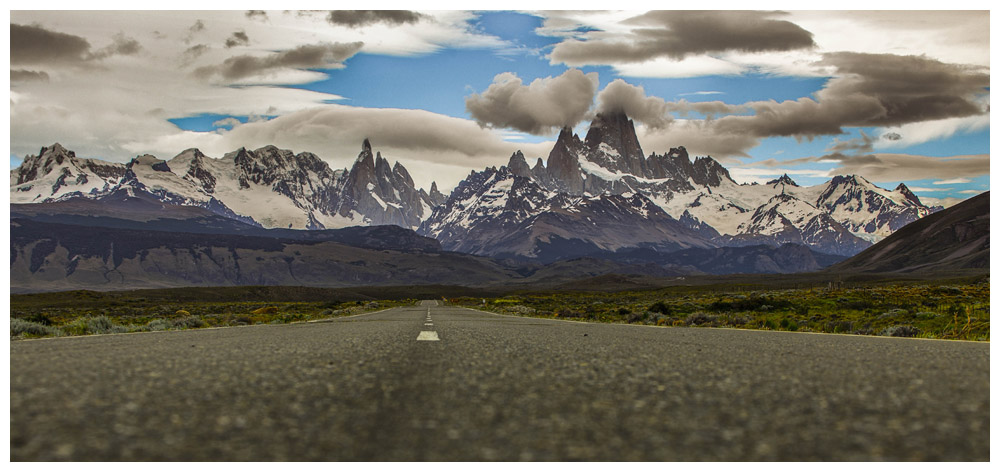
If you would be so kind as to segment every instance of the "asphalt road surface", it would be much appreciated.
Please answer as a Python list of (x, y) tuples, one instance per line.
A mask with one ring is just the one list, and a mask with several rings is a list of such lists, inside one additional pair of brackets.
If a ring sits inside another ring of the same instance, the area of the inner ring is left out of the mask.
[(649, 460), (653, 461), (726, 460), (989, 460), (989, 343), (980, 343), (700, 328), (671, 328), (579, 323), (501, 316), (455, 307), (438, 306), (433, 302), (327, 322), (21, 341), (11, 342), (11, 460), (282, 460), (418, 461), (485, 460)]

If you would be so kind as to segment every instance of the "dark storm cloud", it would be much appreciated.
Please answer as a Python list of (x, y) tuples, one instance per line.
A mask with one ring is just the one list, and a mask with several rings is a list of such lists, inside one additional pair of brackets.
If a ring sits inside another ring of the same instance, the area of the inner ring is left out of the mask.
[(196, 75), (203, 78), (210, 78), (216, 75), (227, 80), (236, 80), (259, 75), (278, 69), (337, 68), (342, 67), (341, 62), (357, 53), (363, 46), (364, 42), (354, 42), (350, 43), (324, 43), (300, 46), (293, 49), (279, 52), (266, 56), (260, 57), (245, 55), (230, 57), (219, 65), (202, 67), (195, 70)]
[(932, 120), (967, 117), (985, 113), (985, 106), (977, 104), (977, 96), (987, 93), (989, 75), (980, 69), (945, 63), (922, 56), (902, 56), (887, 54), (834, 53), (825, 55), (820, 65), (835, 66), (837, 73), (814, 97), (782, 102), (770, 101), (749, 102), (743, 105), (755, 112), (749, 116), (728, 116), (719, 119), (716, 125), (720, 132), (744, 133), (759, 137), (786, 136), (801, 138), (842, 134), (844, 127), (894, 126)]
[(112, 44), (96, 51), (91, 51), (91, 45), (87, 40), (79, 36), (48, 30), (38, 25), (25, 25), (11, 24), (11, 64), (64, 65), (79, 65), (90, 61), (103, 59), (115, 55), (135, 55), (143, 48), (138, 41), (119, 33), (114, 36)]
[(419, 13), (407, 10), (332, 10), (327, 16), (327, 21), (332, 24), (351, 27), (353, 28), (371, 25), (377, 23), (382, 23), (395, 26), (406, 24), (415, 24), (425, 16)]
[(471, 95), (465, 100), (466, 108), (480, 126), (498, 128), (510, 128), (533, 134), (546, 134), (557, 128), (567, 126), (571, 127), (583, 120), (591, 106), (598, 86), (598, 73), (585, 74), (577, 69), (570, 69), (559, 76), (537, 79), (526, 86), (515, 74), (508, 72), (496, 75), (493, 82), (484, 92)]
[(82, 37), (48, 30), (38, 25), (21, 25), (11, 23), (10, 28), (10, 64), (67, 64), (84, 62), (90, 55), (91, 44)]
[(10, 70), (10, 82), (49, 82), (49, 76), (46, 72), (42, 71), (18, 70)]
[(821, 92), (821, 99), (835, 99), (862, 94), (875, 100), (884, 108), (884, 113), (869, 119), (862, 118), (858, 126), (891, 126), (914, 122), (976, 115), (985, 111), (975, 101), (975, 96), (986, 92), (990, 77), (988, 72), (980, 68), (945, 63), (922, 56), (902, 56), (890, 54), (869, 54), (848, 52), (827, 53), (819, 64), (833, 66), (837, 69), (839, 77), (831, 80)]
[(616, 64), (640, 62), (662, 57), (666, 57), (678, 60), (690, 55), (731, 51), (748, 52), (787, 51), (815, 46), (811, 33), (788, 21), (772, 18), (783, 14), (775, 12), (734, 11), (653, 11), (627, 20), (622, 23), (635, 26), (629, 34), (623, 37), (610, 37), (599, 35), (587, 40), (568, 39), (556, 45), (551, 54), (551, 61), (572, 65), (595, 64)]
[(133, 55), (137, 54), (142, 50), (142, 46), (136, 39), (127, 37), (120, 33), (114, 36), (112, 44), (96, 52), (92, 56), (93, 59), (103, 59), (115, 55)]
[(251, 44), (248, 35), (243, 31), (235, 31), (230, 37), (226, 39), (225, 44), (225, 48), (230, 48), (238, 46), (245, 46)]
[(619, 113), (624, 112), (627, 116), (643, 123), (652, 128), (661, 128), (667, 125), (671, 120), (668, 110), (668, 105), (662, 98), (646, 96), (644, 88), (630, 84), (621, 79), (616, 79), (606, 86), (597, 96), (598, 105), (597, 112), (602, 113)]
[(262, 10), (249, 10), (245, 12), (245, 16), (249, 19), (254, 20), (264, 21), (265, 22), (269, 20), (267, 12)]

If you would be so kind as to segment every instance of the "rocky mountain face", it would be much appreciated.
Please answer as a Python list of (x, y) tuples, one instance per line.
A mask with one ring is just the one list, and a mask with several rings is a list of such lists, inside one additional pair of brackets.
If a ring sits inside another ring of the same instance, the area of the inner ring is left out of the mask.
[(58, 144), (43, 148), (37, 156), (28, 156), (18, 168), (11, 171), (11, 203), (54, 202), (79, 197), (99, 200), (109, 195), (122, 192), (149, 194), (166, 203), (200, 207), (229, 218), (270, 228), (324, 229), (360, 225), (392, 225), (414, 228), (430, 215), (431, 210), (446, 199), (433, 184), (430, 192), (416, 188), (407, 170), (398, 162), (393, 166), (379, 154), (373, 155), (370, 143), (365, 140), (360, 154), (351, 169), (334, 170), (316, 155), (308, 152), (298, 154), (272, 146), (251, 150), (241, 148), (218, 159), (208, 157), (197, 149), (189, 149), (166, 161), (150, 155), (138, 156), (126, 164), (114, 164), (92, 159), (80, 159)]
[(829, 268), (833, 272), (867, 272), (928, 273), (978, 269), (988, 272), (990, 265), (990, 211), (989, 192), (985, 192), (954, 206), (908, 224), (873, 246), (849, 259)]
[(10, 171), (11, 203), (24, 203), (69, 198), (75, 196), (95, 197), (111, 191), (122, 179), (126, 170), (124, 165), (104, 162), (98, 160), (77, 158), (74, 152), (67, 150), (57, 143), (50, 147), (42, 147), (38, 155), (27, 156), (19, 167)]
[(550, 261), (633, 247), (648, 247), (663, 251), (707, 246), (702, 236), (695, 230), (673, 218), (644, 196), (638, 193), (620, 194), (576, 195), (545, 189), (532, 178), (516, 174), (524, 171), (523, 157), (516, 153), (511, 159), (511, 165), (474, 172), (458, 186), (444, 205), (440, 206), (420, 228), (419, 232), (438, 239), (444, 249), (483, 255), (532, 258), (541, 261)]
[[(844, 256), (853, 255), (899, 228), (933, 212), (902, 184), (892, 191), (881, 188), (859, 176), (839, 176), (824, 184), (802, 188), (786, 175), (762, 185), (737, 184), (723, 165), (710, 157), (691, 159), (684, 147), (671, 148), (666, 154), (644, 156), (631, 119), (623, 114), (597, 114), (584, 140), (567, 128), (561, 131), (546, 163), (539, 159), (531, 167), (521, 152), (514, 153), (506, 166), (472, 173), (417, 231), (441, 240), (443, 247), (480, 254), (511, 254), (524, 257), (540, 257), (552, 243), (564, 248), (550, 253), (569, 256), (634, 247), (660, 247), (664, 250), (732, 246), (801, 244), (818, 252)], [(586, 212), (579, 206), (609, 202), (620, 196), (622, 201), (600, 212)]]

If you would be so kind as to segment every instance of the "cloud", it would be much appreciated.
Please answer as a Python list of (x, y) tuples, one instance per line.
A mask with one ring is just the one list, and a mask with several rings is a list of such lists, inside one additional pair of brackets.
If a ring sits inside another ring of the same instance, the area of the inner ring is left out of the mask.
[(212, 126), (218, 128), (234, 128), (243, 124), (242, 122), (237, 119), (233, 117), (228, 117), (214, 122), (213, 121)]
[(873, 144), (875, 140), (869, 135), (863, 131), (860, 131), (861, 137), (847, 140), (840, 140), (839, 138), (835, 138), (832, 144), (826, 148), (826, 152), (845, 152), (850, 151), (854, 152), (869, 153), (873, 151)]
[(182, 56), (181, 62), (186, 65), (190, 63), (207, 52), (212, 48), (205, 44), (196, 44), (198, 45), (192, 46), (184, 51), (181, 56)]
[(666, 110), (673, 113), (677, 113), (682, 117), (686, 117), (692, 113), (697, 113), (706, 116), (709, 120), (718, 115), (740, 113), (744, 113), (748, 111), (747, 107), (740, 105), (733, 105), (720, 101), (692, 102), (683, 99), (666, 103)]
[[(826, 54), (820, 64), (832, 67), (835, 75), (815, 96), (779, 102), (773, 100), (746, 102), (741, 107), (754, 113), (746, 115), (727, 115), (705, 124), (711, 132), (723, 135), (744, 135), (755, 138), (788, 137), (803, 139), (843, 134), (845, 127), (898, 126), (912, 126), (907, 129), (900, 128), (901, 140), (884, 141), (884, 146), (901, 146), (913, 141), (906, 138), (908, 134), (916, 134), (929, 120), (969, 119), (981, 126), (988, 126), (987, 107), (981, 97), (989, 83), (989, 75), (980, 69), (945, 63), (924, 57), (844, 53)], [(958, 122), (952, 122), (952, 132), (959, 127)], [(839, 146), (846, 146), (851, 142), (844, 142)]]
[(679, 96), (702, 95), (709, 95), (724, 94), (724, 92), (718, 91), (695, 91), (697, 92), (682, 93), (677, 95)]
[(197, 133), (182, 131), (169, 134), (154, 134), (127, 145), (133, 153), (150, 153), (162, 157), (172, 156), (187, 148), (197, 147), (210, 156), (220, 156), (240, 147), (255, 148), (269, 144), (299, 152), (306, 151), (314, 152), (336, 168), (350, 166), (358, 154), (363, 138), (369, 138), (374, 148), (387, 158), (402, 161), (419, 185), (427, 186), (433, 179), (446, 188), (468, 175), (470, 169), (504, 164), (514, 151), (522, 150), (529, 159), (546, 156), (554, 143), (515, 143), (503, 141), (498, 132), (483, 128), (473, 121), (420, 110), (363, 108), (340, 105), (324, 105), (282, 115), (270, 120), (246, 123), (227, 131)]
[(193, 39), (196, 34), (200, 33), (206, 29), (204, 22), (200, 19), (197, 19), (187, 30), (187, 34), (184, 40), (183, 40), (185, 44), (189, 44)]
[(985, 111), (976, 101), (976, 96), (985, 93), (990, 81), (989, 73), (986, 69), (946, 63), (923, 56), (902, 56), (890, 54), (868, 54), (849, 52), (826, 53), (819, 64), (835, 67), (838, 76), (830, 81), (819, 93), (821, 99), (839, 99), (859, 95), (876, 101), (884, 110), (877, 115), (869, 117), (858, 115), (856, 126), (891, 126), (931, 120), (978, 115)]
[(553, 48), (550, 57), (552, 63), (563, 63), (570, 66), (593, 65), (610, 65), (643, 62), (659, 58), (681, 60), (688, 56), (733, 51), (747, 52), (784, 51), (815, 47), (812, 34), (791, 22), (773, 18), (783, 14), (774, 12), (720, 11), (654, 11), (620, 22), (632, 28), (626, 35), (596, 33), (583, 35), (585, 40), (570, 38), (559, 43)]
[(660, 153), (665, 153), (671, 148), (682, 144), (691, 155), (712, 156), (721, 160), (731, 156), (750, 157), (747, 151), (760, 143), (760, 139), (746, 134), (720, 133), (715, 130), (711, 121), (695, 120), (679, 120), (675, 119), (667, 127), (660, 129), (652, 129), (645, 126), (638, 126), (636, 130), (638, 138), (645, 150)]
[(830, 172), (837, 174), (856, 174), (864, 176), (871, 181), (888, 182), (930, 179), (947, 179), (970, 178), (989, 174), (989, 154), (937, 157), (903, 154), (876, 153), (872, 154), (847, 155), (839, 153), (833, 153), (816, 158), (809, 158), (813, 162), (835, 162), (838, 166)]
[(933, 185), (943, 185), (962, 184), (971, 183), (971, 180), (967, 178), (955, 178), (953, 179), (943, 180), (932, 182)]
[(50, 78), (46, 72), (42, 71), (20, 70), (10, 70), (10, 82), (48, 82)]
[(202, 78), (210, 78), (218, 76), (227, 81), (236, 81), (250, 77), (266, 74), (279, 69), (338, 68), (342, 67), (342, 62), (360, 51), (364, 43), (360, 42), (349, 43), (327, 43), (304, 45), (288, 50), (282, 51), (261, 57), (246, 55), (235, 56), (227, 59), (220, 65), (206, 66), (195, 69), (195, 75)]
[(113, 43), (91, 55), (91, 59), (102, 59), (116, 55), (133, 55), (137, 54), (142, 50), (142, 46), (136, 39), (125, 36), (122, 32), (113, 36)]
[(10, 60), (12, 65), (27, 64), (75, 64), (85, 62), (90, 56), (90, 43), (85, 39), (79, 36), (48, 30), (38, 25), (23, 25), (11, 23), (10, 28)]
[(754, 182), (762, 184), (780, 177), (785, 174), (789, 175), (800, 184), (804, 184), (799, 178), (816, 179), (829, 179), (829, 172), (825, 170), (773, 168), (763, 169), (752, 167), (746, 167), (732, 166), (727, 169), (734, 180), (738, 183), (752, 183)]
[(665, 127), (671, 120), (668, 110), (668, 105), (662, 98), (646, 96), (644, 88), (630, 84), (621, 79), (615, 79), (604, 88), (597, 96), (598, 105), (597, 112), (602, 113), (619, 113), (623, 112), (630, 117), (645, 124), (650, 128), (656, 129)]
[(597, 73), (584, 73), (577, 69), (571, 69), (556, 77), (538, 78), (526, 86), (516, 74), (508, 72), (498, 74), (491, 85), (484, 92), (470, 95), (465, 100), (466, 109), (481, 127), (510, 128), (529, 133), (539, 135), (551, 133), (554, 128), (571, 127), (583, 120), (591, 106), (599, 83)]
[(134, 55), (141, 51), (142, 47), (138, 41), (121, 33), (115, 34), (112, 38), (112, 44), (92, 52), (90, 42), (82, 37), (46, 29), (38, 25), (22, 25), (11, 23), (11, 65), (63, 66), (81, 66), (94, 61), (102, 60), (115, 55)]
[(395, 26), (406, 24), (415, 24), (425, 17), (425, 15), (415, 12), (407, 10), (332, 10), (327, 16), (327, 20), (330, 24), (337, 25), (346, 26), (354, 28), (380, 23)]
[(236, 31), (228, 38), (226, 40), (224, 45), (226, 49), (238, 46), (246, 46), (250, 44), (249, 38), (245, 31)]
[(266, 23), (269, 19), (267, 12), (262, 10), (249, 10), (244, 13), (247, 19), (262, 21)]
[(940, 139), (946, 139), (958, 133), (969, 133), (989, 129), (990, 121), (989, 112), (974, 116), (959, 118), (952, 118), (907, 124), (899, 126), (880, 130), (897, 138), (879, 142), (877, 147), (881, 149), (902, 148)]
[[(937, 198), (920, 195), (919, 197), (922, 203), (929, 206), (940, 206), (946, 208), (948, 208), (964, 201), (965, 199), (961, 198), (951, 197)], [(978, 191), (974, 191), (974, 193), (979, 193)], [(958, 192), (962, 194), (966, 192)], [(913, 188), (910, 189), (916, 192)]]

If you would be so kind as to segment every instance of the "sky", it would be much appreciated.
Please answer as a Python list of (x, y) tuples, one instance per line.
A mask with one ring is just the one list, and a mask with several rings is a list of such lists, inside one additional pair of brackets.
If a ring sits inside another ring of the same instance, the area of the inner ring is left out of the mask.
[(857, 174), (890, 189), (902, 181), (927, 203), (949, 205), (989, 189), (989, 13), (984, 11), (661, 11), (233, 10), (229, 11), (10, 11), (10, 167), (56, 141), (81, 156), (123, 162), (147, 152), (165, 160), (193, 147), (215, 158), (241, 147), (257, 148), (270, 143), (295, 152), (312, 151), (336, 168), (350, 167), (366, 137), (385, 158), (406, 165), (417, 185), (428, 189), (432, 180), (446, 193), (473, 170), (505, 164), (513, 152), (521, 149), (529, 160), (546, 157), (561, 127), (570, 127), (583, 136), (596, 112), (625, 111), (634, 121), (646, 155), (684, 145), (693, 156), (709, 155), (725, 164), (737, 182), (764, 182), (786, 173), (802, 185), (819, 184), (838, 174)]

